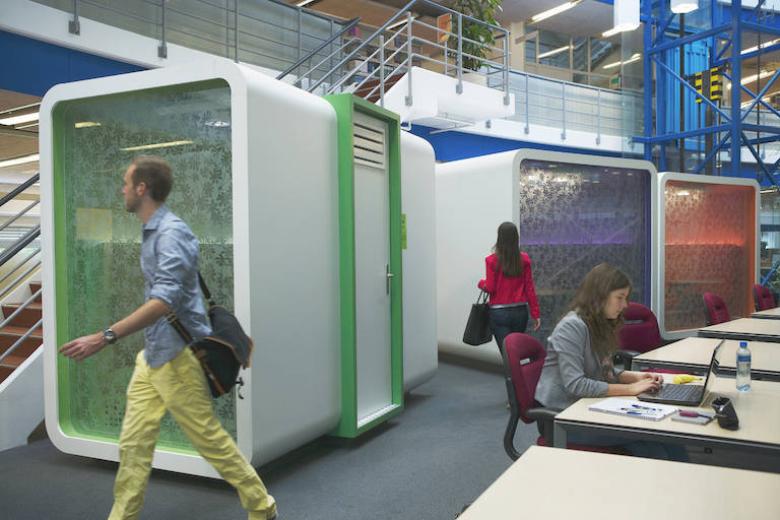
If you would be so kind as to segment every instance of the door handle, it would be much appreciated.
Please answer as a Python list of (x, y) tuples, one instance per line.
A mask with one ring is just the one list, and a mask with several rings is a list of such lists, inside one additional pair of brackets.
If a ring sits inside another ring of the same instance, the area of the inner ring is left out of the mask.
[(390, 295), (390, 287), (391, 281), (394, 276), (394, 274), (389, 271), (389, 264), (386, 264), (386, 294)]

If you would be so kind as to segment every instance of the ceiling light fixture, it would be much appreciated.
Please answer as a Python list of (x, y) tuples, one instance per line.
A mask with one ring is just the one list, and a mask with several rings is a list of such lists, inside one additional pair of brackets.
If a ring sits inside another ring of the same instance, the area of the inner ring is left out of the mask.
[[(407, 23), (408, 20), (406, 16), (404, 18), (392, 24), (385, 28), (388, 30), (388, 31), (403, 25)], [(410, 16), (411, 20), (415, 20), (418, 16), (414, 14)]]
[(86, 128), (102, 126), (101, 123), (97, 122), (87, 121), (84, 121), (80, 122), (75, 122), (74, 127), (78, 129), (82, 128)]
[(561, 13), (566, 11), (580, 4), (582, 0), (573, 0), (575, 1), (570, 1), (550, 9), (537, 14), (531, 17), (531, 23), (538, 23), (544, 20)]
[(562, 47), (548, 51), (539, 55), (537, 58), (542, 59), (556, 55), (568, 50), (571, 49), (571, 45), (567, 45)]
[(677, 14), (683, 14), (688, 13), (694, 11), (698, 9), (698, 0), (671, 0), (670, 5), (671, 11)]
[(35, 162), (39, 160), (39, 154), (31, 154), (31, 155), (0, 161), (0, 168), (15, 166), (23, 164)]
[(25, 123), (29, 123), (34, 121), (38, 121), (39, 117), (39, 113), (37, 112), (32, 113), (0, 119), (0, 125), (13, 126)]
[(745, 54), (757, 51), (757, 50), (761, 49), (780, 43), (780, 39), (775, 39), (770, 41), (763, 43), (759, 46), (759, 45), (748, 48), (741, 51), (741, 54)]
[(620, 61), (611, 63), (603, 66), (604, 69), (608, 69), (617, 67), (623, 65), (633, 63), (641, 59), (641, 54), (635, 52), (630, 58), (625, 61)]
[(175, 141), (143, 145), (121, 148), (121, 151), (136, 151), (154, 149), (186, 145), (194, 143), (190, 140), (181, 140), (179, 141)]
[(308, 5), (318, 1), (319, 0), (304, 0), (299, 2), (295, 5), (298, 7), (304, 7)]

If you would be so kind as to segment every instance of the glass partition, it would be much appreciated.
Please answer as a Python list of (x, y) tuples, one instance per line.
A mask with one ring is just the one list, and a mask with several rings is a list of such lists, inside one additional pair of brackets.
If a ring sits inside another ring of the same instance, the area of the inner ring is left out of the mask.
[(702, 296), (704, 292), (712, 292), (723, 298), (732, 318), (748, 316), (752, 310), (752, 286), (755, 275), (756, 225), (755, 203), (756, 189), (750, 186), (667, 180), (664, 191), (665, 236), (664, 245), (664, 327), (667, 332), (705, 327), (705, 309)]
[(631, 279), (633, 286), (631, 300), (650, 306), (650, 241), (651, 231), (650, 208), (651, 171), (647, 170), (608, 166), (598, 166), (526, 159), (521, 162), (519, 181), (519, 226), (521, 246), (531, 257), (535, 282), (543, 319), (541, 329), (533, 334), (542, 341), (546, 340), (559, 318), (566, 313), (577, 288), (587, 272), (600, 262), (607, 262), (623, 270)]
[[(140, 269), (141, 223), (134, 215), (126, 212), (121, 192), (123, 175), (132, 158), (143, 153), (162, 156), (173, 166), (174, 186), (167, 203), (171, 210), (188, 223), (200, 242), (200, 268), (217, 301), (233, 309), (233, 282), (231, 128), (230, 88), (224, 80), (210, 81), (62, 102), (54, 108), (54, 191), (57, 328), (57, 344), (104, 328), (143, 304), (143, 280)], [(125, 392), (137, 353), (143, 346), (143, 333), (136, 333), (79, 364), (58, 355), (59, 413), (61, 427), (67, 435), (113, 441), (118, 439), (125, 406)], [(193, 450), (170, 416), (164, 418), (158, 446), (171, 450)], [(235, 402), (232, 396), (216, 400), (217, 415), (231, 434), (236, 435)]]

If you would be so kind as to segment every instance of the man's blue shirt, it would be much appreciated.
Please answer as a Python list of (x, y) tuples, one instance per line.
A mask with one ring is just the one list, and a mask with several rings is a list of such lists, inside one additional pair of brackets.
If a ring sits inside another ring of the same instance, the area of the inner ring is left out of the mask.
[[(145, 281), (144, 288), (145, 301), (152, 299), (158, 299), (165, 303), (176, 315), (194, 339), (211, 334), (199, 287), (198, 276), (199, 243), (187, 224), (171, 212), (165, 205), (161, 205), (143, 227), (143, 235), (141, 251), (141, 267)], [(145, 359), (150, 367), (156, 368), (171, 360), (187, 345), (164, 317), (155, 323), (145, 329)]]

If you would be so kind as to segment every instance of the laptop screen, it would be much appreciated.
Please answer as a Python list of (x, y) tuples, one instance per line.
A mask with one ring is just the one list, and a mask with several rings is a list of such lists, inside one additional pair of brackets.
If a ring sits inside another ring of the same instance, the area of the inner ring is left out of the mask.
[(715, 378), (715, 375), (718, 370), (720, 365), (719, 356), (721, 348), (725, 341), (725, 339), (721, 339), (713, 351), (708, 372), (705, 379), (704, 388), (702, 396), (702, 399), (706, 398), (709, 388)]

